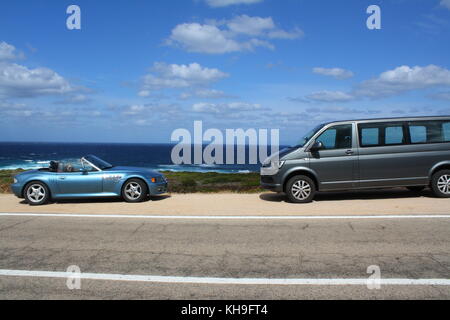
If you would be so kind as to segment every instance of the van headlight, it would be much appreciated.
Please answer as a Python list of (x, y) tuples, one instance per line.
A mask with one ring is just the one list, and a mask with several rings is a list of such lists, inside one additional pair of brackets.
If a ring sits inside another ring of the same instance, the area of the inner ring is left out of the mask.
[(279, 169), (281, 169), (285, 163), (285, 161), (275, 161), (273, 162), (272, 163), (272, 167)]

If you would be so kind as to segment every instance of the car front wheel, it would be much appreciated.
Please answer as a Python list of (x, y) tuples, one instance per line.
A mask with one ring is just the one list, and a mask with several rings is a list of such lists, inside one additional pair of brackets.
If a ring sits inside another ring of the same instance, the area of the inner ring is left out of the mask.
[(286, 193), (289, 200), (294, 203), (308, 203), (312, 201), (314, 197), (316, 192), (316, 188), (315, 184), (313, 180), (306, 176), (299, 175), (294, 177), (289, 180), (286, 186)]
[(42, 205), (47, 203), (50, 197), (49, 189), (48, 188), (44, 183), (38, 182), (32, 182), (27, 185), (26, 186), (24, 190), (24, 197), (26, 201), (29, 205), (34, 206)]
[(148, 190), (147, 185), (142, 180), (136, 179), (131, 179), (126, 182), (123, 187), (122, 191), (122, 195), (123, 199), (127, 202), (134, 203), (142, 202), (143, 201), (147, 198)]
[(433, 175), (431, 185), (433, 192), (437, 197), (444, 198), (450, 198), (450, 170), (443, 170), (438, 172)]

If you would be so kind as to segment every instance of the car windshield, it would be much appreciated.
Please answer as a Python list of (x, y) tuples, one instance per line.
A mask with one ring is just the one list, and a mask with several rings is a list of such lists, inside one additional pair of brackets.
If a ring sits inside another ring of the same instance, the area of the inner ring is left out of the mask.
[(108, 169), (113, 167), (111, 164), (95, 156), (91, 155), (90, 155), (83, 158), (98, 168), (102, 170)]
[(300, 148), (304, 146), (316, 133), (324, 127), (324, 124), (321, 124), (308, 132), (307, 134), (303, 136), (302, 140), (294, 147), (299, 148)]

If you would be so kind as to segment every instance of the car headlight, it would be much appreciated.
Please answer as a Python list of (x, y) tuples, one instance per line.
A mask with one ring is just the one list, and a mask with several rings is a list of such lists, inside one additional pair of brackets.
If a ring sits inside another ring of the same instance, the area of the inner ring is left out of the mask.
[(18, 183), (18, 181), (15, 177), (14, 180), (14, 184)]

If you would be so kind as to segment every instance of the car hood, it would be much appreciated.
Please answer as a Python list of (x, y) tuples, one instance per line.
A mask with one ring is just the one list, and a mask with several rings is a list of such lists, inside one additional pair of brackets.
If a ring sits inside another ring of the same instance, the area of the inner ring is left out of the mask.
[(160, 176), (162, 176), (162, 174), (154, 170), (153, 170), (146, 168), (134, 167), (120, 166), (117, 166), (104, 170), (106, 172), (131, 172), (138, 173), (155, 176), (155, 177)]

